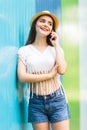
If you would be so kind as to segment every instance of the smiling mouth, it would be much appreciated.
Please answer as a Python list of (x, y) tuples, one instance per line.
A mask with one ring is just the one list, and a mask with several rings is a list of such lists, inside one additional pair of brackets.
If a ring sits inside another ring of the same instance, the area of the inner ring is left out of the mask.
[(45, 31), (49, 31), (49, 29), (44, 27), (41, 27), (39, 28)]

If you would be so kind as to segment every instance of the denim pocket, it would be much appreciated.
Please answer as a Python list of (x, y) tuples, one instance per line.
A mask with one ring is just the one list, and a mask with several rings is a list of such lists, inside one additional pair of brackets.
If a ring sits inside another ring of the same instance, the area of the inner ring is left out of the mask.
[(64, 100), (65, 99), (65, 95), (64, 94), (62, 95), (61, 93), (60, 95), (56, 95), (53, 99), (54, 102), (59, 102)]
[(34, 98), (30, 98), (29, 101), (30, 105), (31, 103), (34, 104), (38, 104), (39, 102), (39, 100), (33, 97)]

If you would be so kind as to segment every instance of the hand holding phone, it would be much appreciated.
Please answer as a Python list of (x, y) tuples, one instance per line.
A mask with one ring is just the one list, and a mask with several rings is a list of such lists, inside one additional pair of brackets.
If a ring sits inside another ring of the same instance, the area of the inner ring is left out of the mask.
[(57, 46), (55, 45), (58, 44), (59, 40), (59, 37), (57, 33), (53, 31), (52, 31), (50, 35), (50, 40), (53, 46)]

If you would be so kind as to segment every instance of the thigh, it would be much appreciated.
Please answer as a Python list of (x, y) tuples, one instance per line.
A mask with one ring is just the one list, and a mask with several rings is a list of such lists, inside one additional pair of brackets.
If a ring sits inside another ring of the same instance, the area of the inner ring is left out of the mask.
[(38, 123), (34, 124), (36, 123), (32, 124), (33, 125), (33, 129), (36, 130), (50, 130), (50, 123), (48, 122), (44, 122), (42, 123)]
[(62, 120), (64, 121), (57, 122), (52, 124), (52, 130), (69, 130), (69, 120)]

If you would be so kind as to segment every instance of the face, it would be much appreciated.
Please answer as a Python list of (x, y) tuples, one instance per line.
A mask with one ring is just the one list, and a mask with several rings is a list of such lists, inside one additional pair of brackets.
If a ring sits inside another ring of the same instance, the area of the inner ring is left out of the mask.
[(49, 16), (42, 16), (37, 20), (36, 25), (36, 30), (37, 34), (45, 36), (47, 36), (51, 33), (53, 26), (53, 21), (51, 17)]

